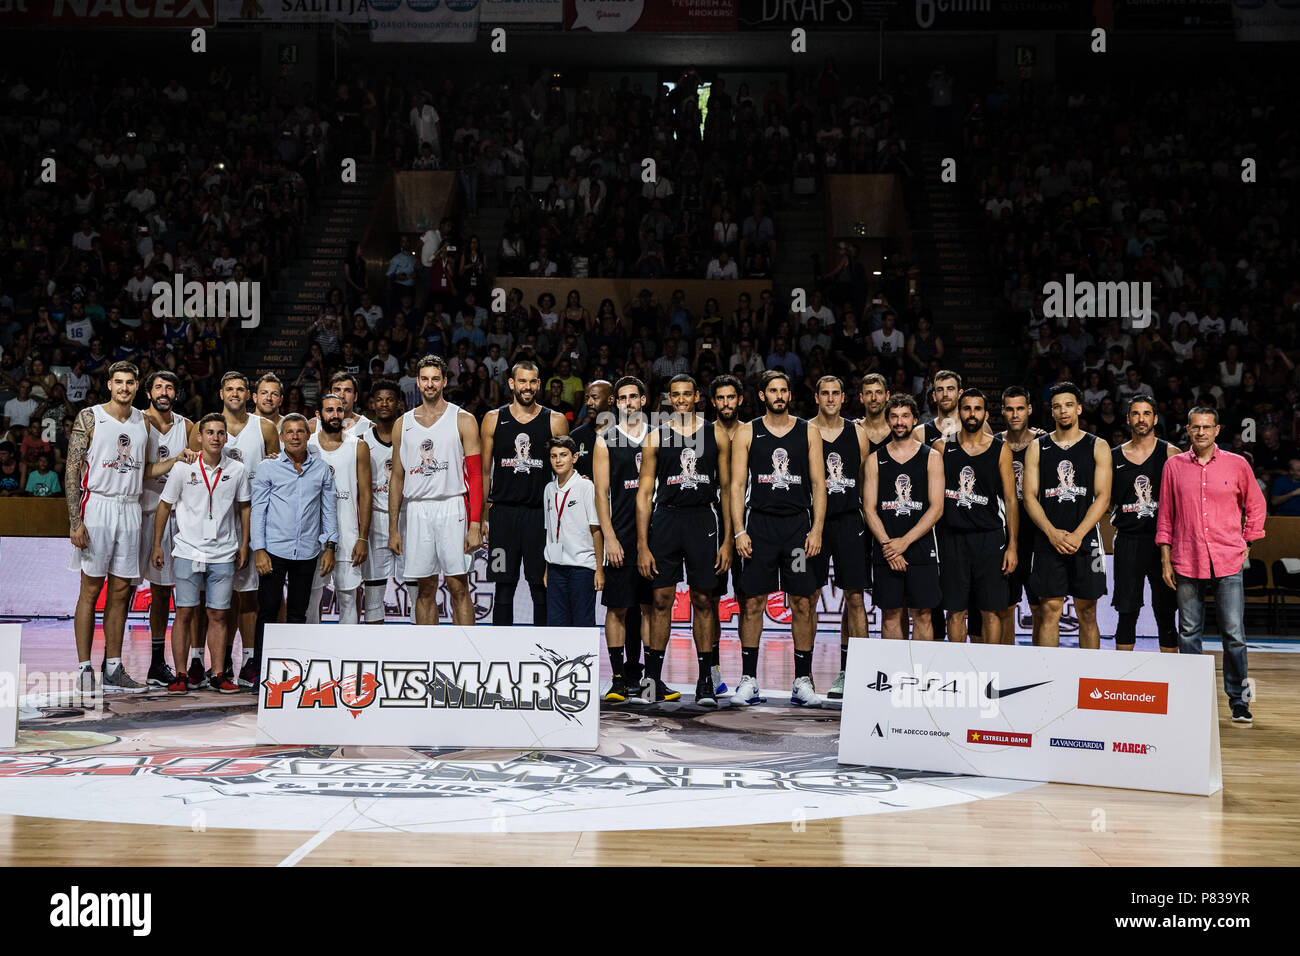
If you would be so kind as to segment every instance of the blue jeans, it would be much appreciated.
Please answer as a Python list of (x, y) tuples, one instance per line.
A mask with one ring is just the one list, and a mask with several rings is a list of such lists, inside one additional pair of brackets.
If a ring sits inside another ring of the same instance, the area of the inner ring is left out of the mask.
[(1202, 634), (1204, 614), (1202, 587), (1208, 585), (1214, 589), (1219, 625), (1222, 633), (1224, 689), (1230, 704), (1234, 706), (1243, 704), (1242, 689), (1247, 676), (1247, 650), (1245, 644), (1243, 574), (1239, 571), (1233, 575), (1203, 579), (1185, 577), (1176, 573), (1180, 654), (1198, 654), (1202, 653)]
[(546, 626), (595, 627), (595, 610), (594, 569), (550, 563), (547, 567), (546, 604), (547, 612)]

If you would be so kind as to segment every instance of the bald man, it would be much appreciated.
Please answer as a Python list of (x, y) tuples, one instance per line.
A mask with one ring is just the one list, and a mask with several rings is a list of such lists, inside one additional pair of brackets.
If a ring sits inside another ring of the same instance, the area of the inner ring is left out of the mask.
[(579, 474), (589, 479), (593, 478), (593, 455), (598, 432), (610, 426), (615, 420), (613, 415), (614, 403), (613, 385), (604, 379), (591, 382), (586, 388), (585, 397), (588, 414), (584, 422), (570, 433), (578, 447), (576, 469)]

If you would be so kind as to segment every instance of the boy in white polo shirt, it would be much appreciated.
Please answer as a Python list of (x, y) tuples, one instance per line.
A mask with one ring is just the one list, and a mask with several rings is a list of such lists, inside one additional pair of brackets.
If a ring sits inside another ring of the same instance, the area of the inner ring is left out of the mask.
[(595, 626), (595, 594), (604, 587), (604, 563), (602, 537), (595, 502), (595, 487), (591, 480), (576, 473), (577, 445), (570, 436), (559, 436), (549, 440), (549, 457), (555, 476), (544, 492), (546, 539), (544, 554), (547, 565), (544, 578), (547, 595), (547, 626)]
[[(224, 661), (229, 632), (228, 621), (236, 570), (244, 567), (250, 559), (249, 545), (251, 488), (246, 464), (234, 458), (222, 458), (227, 439), (226, 419), (218, 412), (201, 417), (197, 430), (201, 456), (192, 464), (174, 467), (161, 494), (154, 527), (153, 566), (163, 567), (162, 541), (173, 506), (176, 510), (176, 525), (173, 537), (174, 597), (176, 612), (172, 635), (173, 656), (176, 663), (176, 680), (168, 686), (168, 694), (185, 694), (191, 685), (185, 670), (195, 609), (200, 604), (200, 591), (206, 591), (207, 632), (213, 663)], [(232, 676), (213, 671), (208, 687), (226, 695), (240, 691)]]

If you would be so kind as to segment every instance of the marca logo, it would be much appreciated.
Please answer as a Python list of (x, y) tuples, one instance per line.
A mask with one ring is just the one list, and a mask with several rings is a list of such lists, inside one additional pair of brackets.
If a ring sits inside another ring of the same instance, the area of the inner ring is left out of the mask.
[(1167, 714), (1168, 698), (1168, 683), (1102, 679), (1080, 678), (1077, 705), (1078, 709), (1156, 714)]
[(1082, 750), (1104, 751), (1104, 741), (1067, 738), (1058, 738), (1052, 737), (1049, 741), (1050, 746), (1060, 748)]
[(1026, 747), (1031, 747), (1032, 734), (1006, 731), (987, 731), (967, 730), (967, 742), (994, 745)]
[(1112, 744), (1112, 752), (1116, 753), (1120, 753), (1144, 755), (1150, 755), (1156, 753), (1156, 747), (1150, 744), (1115, 741)]

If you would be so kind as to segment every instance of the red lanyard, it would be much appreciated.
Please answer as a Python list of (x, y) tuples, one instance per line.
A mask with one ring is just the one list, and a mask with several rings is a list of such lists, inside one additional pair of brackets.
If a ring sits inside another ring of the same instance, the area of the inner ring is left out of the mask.
[(216, 470), (213, 481), (209, 484), (203, 464), (201, 456), (199, 462), (200, 471), (207, 489), (208, 495), (208, 518), (213, 519), (212, 502), (214, 491), (221, 478), (222, 468), (219, 466)]
[(560, 524), (564, 510), (567, 504), (567, 499), (573, 487), (571, 487), (565, 491), (563, 500), (559, 499), (558, 490), (555, 496), (555, 503), (557, 514), (556, 543), (560, 541)]

